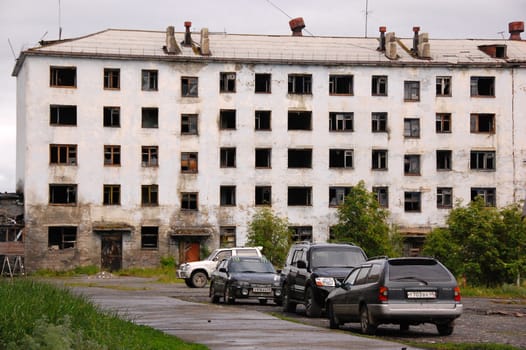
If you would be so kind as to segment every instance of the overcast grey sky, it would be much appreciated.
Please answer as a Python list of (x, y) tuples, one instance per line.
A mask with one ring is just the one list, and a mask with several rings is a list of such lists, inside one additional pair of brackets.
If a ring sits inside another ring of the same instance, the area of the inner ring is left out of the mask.
[[(169, 25), (174, 25), (177, 31), (184, 31), (183, 21), (192, 21), (192, 31), (206, 27), (211, 31), (225, 31), (229, 33), (274, 34), (290, 35), (289, 17), (303, 17), (306, 25), (306, 35), (364, 37), (365, 31), (366, 1), (368, 5), (367, 36), (377, 36), (379, 26), (383, 25), (400, 37), (412, 37), (412, 26), (421, 26), (421, 32), (428, 32), (430, 38), (482, 38), (493, 39), (508, 38), (508, 23), (514, 21), (526, 21), (526, 0), (308, 0), (81, 0), (0, 0), (0, 188), (0, 192), (15, 192), (16, 96), (16, 78), (11, 76), (15, 60), (20, 51), (37, 45), (40, 39), (50, 40), (57, 39), (60, 25), (63, 39), (85, 35), (110, 28), (125, 29), (163, 30)], [(521, 35), (526, 39), (526, 32)]]

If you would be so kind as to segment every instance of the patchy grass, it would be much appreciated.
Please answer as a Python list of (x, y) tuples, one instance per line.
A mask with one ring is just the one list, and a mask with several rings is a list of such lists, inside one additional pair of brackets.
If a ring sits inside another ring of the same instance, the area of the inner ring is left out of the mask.
[(470, 297), (493, 298), (503, 298), (522, 299), (526, 299), (526, 287), (506, 284), (499, 287), (492, 288), (476, 287), (468, 286), (461, 288), (461, 293), (463, 297)]

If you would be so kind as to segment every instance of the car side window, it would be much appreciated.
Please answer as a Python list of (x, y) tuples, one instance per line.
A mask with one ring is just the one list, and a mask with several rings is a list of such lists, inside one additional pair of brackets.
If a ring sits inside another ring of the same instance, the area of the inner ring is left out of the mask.
[(241, 249), (236, 251), (237, 254), (235, 255), (240, 256), (257, 256), (257, 252), (256, 249)]
[(359, 268), (355, 269), (354, 269), (347, 277), (344, 282), (344, 284), (353, 285), (355, 281), (356, 277), (361, 269)]
[(303, 252), (302, 250), (296, 250), (293, 256), (292, 262), (293, 263), (291, 264), (296, 266), (298, 261), (303, 259)]
[(229, 250), (225, 251), (223, 251), (219, 253), (218, 253), (214, 259), (216, 261), (221, 261), (226, 259), (232, 256), (232, 252)]
[(370, 266), (366, 267), (362, 267), (359, 272), (354, 284), (357, 285), (366, 283), (367, 279), (367, 276), (371, 268)]
[(367, 279), (366, 283), (374, 283), (378, 281), (379, 280), (382, 268), (381, 265), (377, 264), (373, 264), (371, 268), (368, 277), (367, 275)]

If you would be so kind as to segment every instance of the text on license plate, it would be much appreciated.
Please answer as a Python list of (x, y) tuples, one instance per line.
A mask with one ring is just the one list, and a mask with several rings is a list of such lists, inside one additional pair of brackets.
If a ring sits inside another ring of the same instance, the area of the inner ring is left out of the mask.
[(436, 291), (407, 291), (407, 298), (412, 299), (432, 299), (436, 298)]
[(272, 291), (273, 290), (269, 287), (267, 288), (255, 287), (254, 289), (253, 287), (253, 292), (256, 293), (271, 293)]

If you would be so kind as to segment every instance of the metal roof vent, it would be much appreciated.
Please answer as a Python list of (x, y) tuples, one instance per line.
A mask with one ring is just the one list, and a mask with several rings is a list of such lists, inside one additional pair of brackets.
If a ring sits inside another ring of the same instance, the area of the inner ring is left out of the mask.
[(302, 17), (298, 17), (298, 18), (291, 19), (289, 22), (289, 25), (292, 31), (292, 35), (295, 36), (303, 36), (302, 31), (305, 27), (305, 25), (304, 21)]
[(517, 22), (510, 22), (509, 25), (509, 31), (510, 35), (509, 40), (522, 40), (521, 37), (521, 33), (524, 32), (524, 22), (520, 21), (515, 21)]

